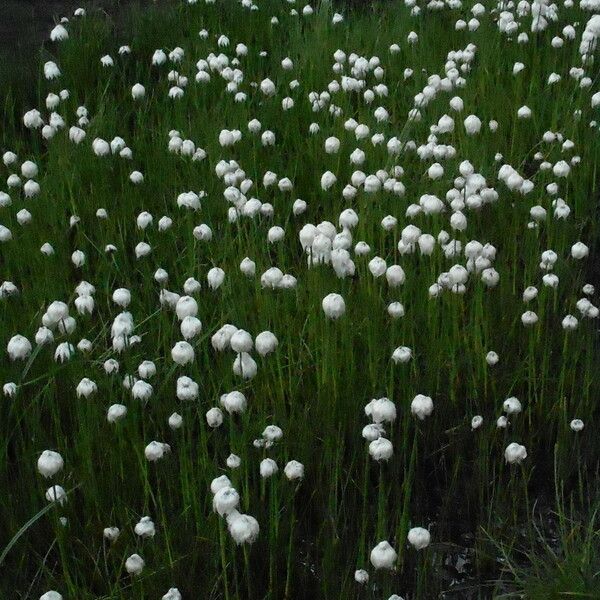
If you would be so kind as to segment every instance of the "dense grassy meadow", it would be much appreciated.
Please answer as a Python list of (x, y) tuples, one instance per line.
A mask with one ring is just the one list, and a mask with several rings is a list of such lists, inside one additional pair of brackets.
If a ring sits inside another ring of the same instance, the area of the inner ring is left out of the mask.
[(3, 598), (56, 600), (195, 599), (254, 600), (598, 597), (598, 357), (598, 217), (600, 150), (600, 5), (591, 1), (557, 3), (389, 2), (366, 7), (306, 6), (280, 0), (174, 2), (133, 12), (117, 28), (102, 14), (80, 11), (51, 31), (26, 100), (6, 89), (1, 135), (0, 246), (1, 415), (0, 420), (0, 594)]

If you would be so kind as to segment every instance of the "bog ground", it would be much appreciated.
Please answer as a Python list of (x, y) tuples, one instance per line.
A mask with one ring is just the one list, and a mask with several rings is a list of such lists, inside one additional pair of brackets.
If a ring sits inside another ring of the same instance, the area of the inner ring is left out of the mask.
[(0, 590), (3, 598), (54, 600), (181, 600), (426, 599), (598, 597), (598, 338), (598, 217), (600, 146), (600, 3), (595, 0), (482, 4), (458, 0), (345, 6), (265, 0), (174, 1), (128, 11), (116, 24), (99, 11), (78, 9), (52, 26), (28, 90), (5, 89), (1, 137), (0, 230), (0, 382), (3, 386), (0, 420)]

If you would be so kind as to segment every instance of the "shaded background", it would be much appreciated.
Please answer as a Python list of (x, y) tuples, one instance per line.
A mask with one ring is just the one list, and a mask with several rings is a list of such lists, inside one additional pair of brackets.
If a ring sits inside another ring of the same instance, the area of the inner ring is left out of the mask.
[(37, 84), (35, 76), (40, 66), (40, 54), (44, 42), (48, 40), (51, 29), (63, 17), (72, 18), (74, 10), (79, 7), (85, 8), (87, 12), (102, 11), (118, 22), (120, 15), (133, 6), (140, 5), (157, 4), (159, 0), (0, 0), (0, 95), (9, 86), (27, 96)]
[(95, 10), (118, 11), (120, 7), (132, 3), (133, 0), (0, 0), (0, 56), (6, 60), (24, 60), (33, 59), (42, 43), (48, 36), (52, 26), (64, 16), (71, 18), (75, 9), (82, 6), (88, 10)]

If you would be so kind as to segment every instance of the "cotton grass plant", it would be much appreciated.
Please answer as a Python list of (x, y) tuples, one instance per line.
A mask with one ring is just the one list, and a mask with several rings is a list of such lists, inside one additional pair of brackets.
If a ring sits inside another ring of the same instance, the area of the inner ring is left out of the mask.
[[(587, 483), (597, 469), (597, 238), (600, 4), (591, 0), (559, 3), (392, 2), (366, 11), (276, 1), (186, 1), (133, 13), (125, 27), (115, 29), (102, 17), (81, 9), (55, 26), (43, 51), (36, 101), (20, 107), (6, 96), (0, 218), (2, 344), (2, 529), (6, 547), (0, 556), (1, 581), (5, 597), (105, 599), (144, 598), (431, 598), (461, 582), (444, 571), (461, 547), (470, 553), (470, 572), (481, 597), (492, 596), (499, 569), (490, 540), (533, 533), (530, 518), (538, 503), (586, 505)], [(555, 485), (565, 493), (555, 502)]]

